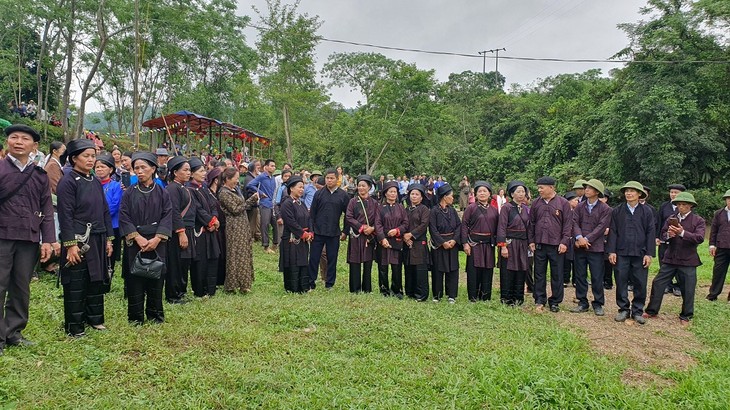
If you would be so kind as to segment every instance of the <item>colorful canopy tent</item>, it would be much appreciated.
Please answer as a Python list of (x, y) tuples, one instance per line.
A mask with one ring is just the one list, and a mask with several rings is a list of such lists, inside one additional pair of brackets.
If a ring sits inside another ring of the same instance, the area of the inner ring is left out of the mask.
[[(235, 140), (241, 140), (243, 145), (248, 144), (250, 153), (254, 156), (256, 148), (262, 149), (268, 147), (271, 151), (271, 140), (251, 131), (233, 124), (227, 123), (188, 111), (184, 110), (175, 113), (145, 121), (142, 126), (149, 128), (162, 134), (162, 139), (166, 139), (168, 132), (172, 136), (179, 137), (183, 136), (187, 139), (191, 136), (201, 139), (207, 135), (209, 141), (208, 146), (213, 151), (213, 137), (218, 136), (218, 151), (223, 152), (223, 138), (230, 138), (235, 148)], [(156, 146), (152, 139), (154, 133), (150, 133), (150, 147)]]

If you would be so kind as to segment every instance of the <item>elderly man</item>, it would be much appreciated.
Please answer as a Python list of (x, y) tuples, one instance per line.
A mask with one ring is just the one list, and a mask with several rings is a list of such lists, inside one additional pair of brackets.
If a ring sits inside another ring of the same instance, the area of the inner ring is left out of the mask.
[(671, 202), (677, 207), (677, 213), (670, 216), (664, 224), (661, 232), (660, 239), (669, 245), (662, 259), (662, 264), (659, 272), (653, 281), (650, 302), (644, 314), (645, 318), (654, 317), (659, 313), (665, 288), (674, 277), (678, 277), (678, 283), (683, 302), (679, 317), (681, 325), (687, 325), (693, 316), (694, 308), (694, 299), (697, 282), (696, 269), (701, 263), (697, 250), (698, 245), (704, 241), (705, 231), (705, 220), (698, 215), (691, 212), (693, 207), (697, 205), (693, 195), (687, 192), (680, 192)]
[[(655, 228), (653, 212), (638, 201), (646, 195), (641, 184), (636, 181), (629, 181), (620, 189), (626, 201), (612, 210), (607, 247), (609, 262), (616, 267), (616, 300), (619, 310), (614, 320), (622, 322), (631, 316), (638, 324), (644, 324), (643, 310), (646, 298), (646, 289), (648, 277), (648, 269), (655, 254)], [(630, 277), (634, 287), (633, 298), (629, 306), (628, 291), (628, 283)]]
[[(528, 227), (528, 237), (534, 239), (529, 245), (530, 250), (534, 253), (534, 289), (533, 294), (537, 312), (543, 312), (545, 303), (549, 303), (550, 311), (555, 313), (559, 312), (559, 305), (563, 300), (564, 295), (563, 282), (563, 268), (565, 256), (572, 236), (572, 212), (568, 201), (555, 192), (556, 179), (547, 176), (537, 179), (539, 197), (534, 200), (530, 209), (530, 223)], [(548, 261), (550, 265), (552, 294), (548, 300), (546, 291), (546, 281)]]
[[(730, 189), (724, 193), (723, 199), (726, 205), (722, 208), (715, 212), (711, 226), (711, 231), (709, 241), (709, 253), (714, 259), (713, 274), (712, 281), (707, 299), (714, 302), (722, 292), (727, 273), (728, 267), (730, 263)], [(730, 295), (728, 295), (728, 301), (730, 301)]]
[(53, 252), (60, 255), (60, 244), (58, 244), (54, 223), (51, 195), (47, 174), (43, 169), (35, 165), (29, 157), (31, 152), (40, 140), (40, 135), (33, 128), (23, 125), (12, 125), (5, 129), (7, 140), (7, 157), (0, 162), (0, 258), (2, 262), (0, 266), (0, 356), (6, 346), (16, 346), (33, 345), (21, 334), (28, 323), (31, 274), (38, 259), (39, 243), (44, 242), (40, 247), (40, 259), (43, 263), (50, 258)]
[[(668, 243), (660, 238), (661, 229), (666, 221), (671, 215), (676, 214), (677, 207), (672, 202), (679, 193), (686, 191), (686, 187), (681, 184), (672, 184), (667, 187), (669, 191), (669, 200), (662, 203), (659, 208), (656, 215), (656, 234), (657, 236), (656, 243), (659, 248), (658, 252), (659, 262), (660, 266), (661, 266), (664, 254), (668, 248)], [(676, 296), (681, 296), (681, 291), (680, 291), (675, 278), (666, 286), (665, 293), (672, 293)]]

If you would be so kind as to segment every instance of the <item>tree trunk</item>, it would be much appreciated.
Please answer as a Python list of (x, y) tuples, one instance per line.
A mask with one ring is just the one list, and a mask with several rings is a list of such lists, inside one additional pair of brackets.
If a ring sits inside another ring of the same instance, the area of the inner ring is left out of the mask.
[(286, 140), (286, 153), (288, 163), (293, 163), (292, 146), (291, 136), (290, 131), (290, 125), (288, 108), (286, 104), (284, 104), (282, 110), (283, 112), (284, 128)]
[(67, 45), (66, 50), (67, 57), (65, 79), (61, 109), (62, 121), (62, 126), (64, 137), (64, 141), (67, 142), (72, 138), (69, 132), (69, 117), (67, 114), (70, 104), (70, 90), (73, 72), (74, 34), (76, 0), (71, 0), (70, 9), (70, 17), (67, 29), (66, 38)]

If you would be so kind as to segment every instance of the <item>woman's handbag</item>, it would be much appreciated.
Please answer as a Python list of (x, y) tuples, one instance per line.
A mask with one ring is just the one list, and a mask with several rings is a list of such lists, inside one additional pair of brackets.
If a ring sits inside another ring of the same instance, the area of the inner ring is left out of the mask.
[(130, 273), (133, 275), (144, 278), (159, 280), (161, 277), (164, 266), (164, 262), (160, 258), (155, 250), (155, 259), (143, 258), (141, 250), (136, 256)]

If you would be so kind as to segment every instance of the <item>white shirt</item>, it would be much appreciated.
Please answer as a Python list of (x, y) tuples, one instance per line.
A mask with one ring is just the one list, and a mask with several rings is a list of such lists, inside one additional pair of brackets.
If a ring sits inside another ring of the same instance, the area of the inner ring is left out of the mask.
[(26, 169), (26, 167), (32, 163), (34, 163), (33, 162), (30, 157), (27, 160), (26, 164), (22, 164), (19, 160), (10, 154), (7, 154), (7, 157), (10, 158), (11, 162), (22, 172)]
[(632, 207), (629, 203), (626, 203), (627, 206), (632, 215), (634, 214), (636, 207), (637, 209), (638, 204)]

